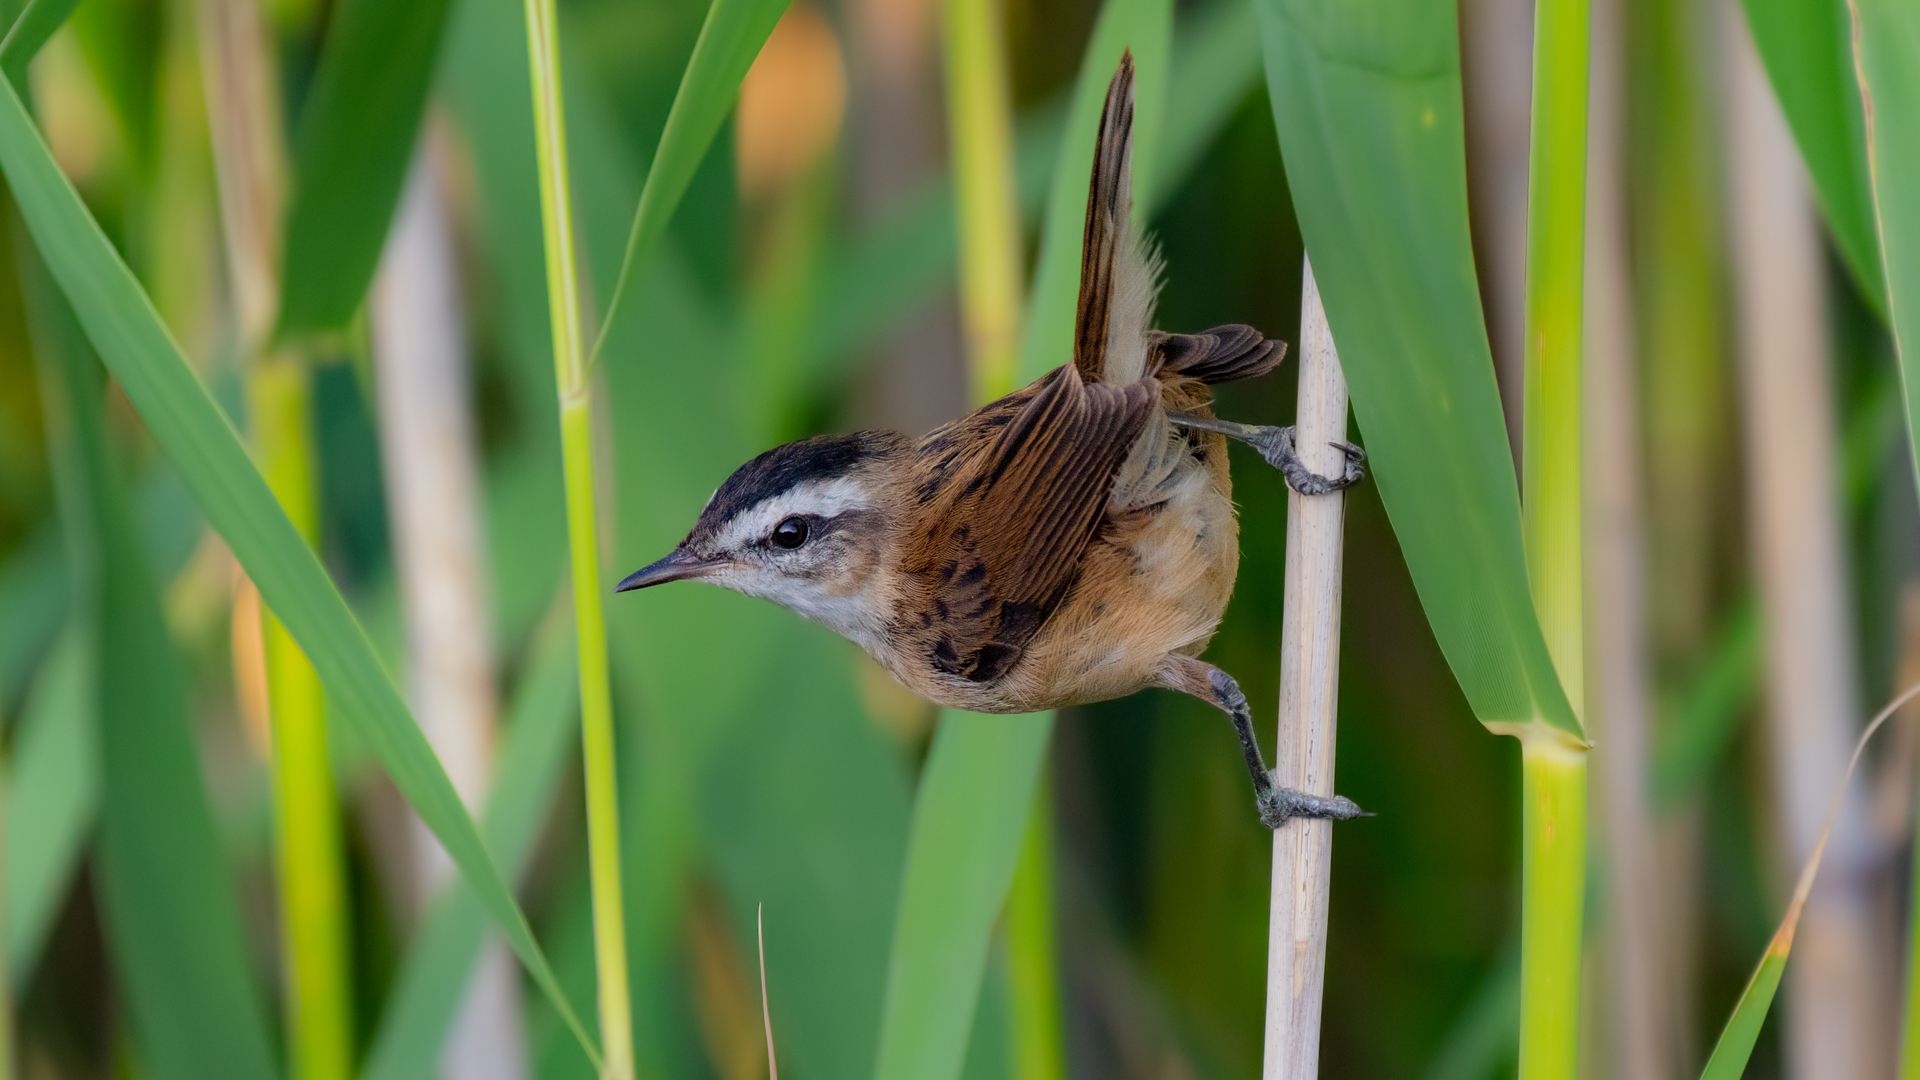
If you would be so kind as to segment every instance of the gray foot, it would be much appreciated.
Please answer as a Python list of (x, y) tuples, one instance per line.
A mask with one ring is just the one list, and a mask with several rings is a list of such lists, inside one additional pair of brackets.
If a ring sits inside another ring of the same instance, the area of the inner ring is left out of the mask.
[(1292, 489), (1305, 496), (1324, 495), (1350, 487), (1365, 476), (1365, 452), (1356, 445), (1345, 442), (1333, 442), (1328, 444), (1342, 451), (1345, 461), (1342, 476), (1335, 478), (1324, 477), (1309, 470), (1298, 458), (1295, 446), (1295, 427), (1282, 427), (1247, 425), (1181, 412), (1169, 412), (1169, 417), (1176, 425), (1218, 432), (1243, 442), (1257, 450), (1268, 463), (1280, 471)]
[(1256, 792), (1256, 799), (1262, 823), (1269, 829), (1278, 829), (1292, 818), (1343, 820), (1373, 816), (1343, 796), (1315, 796), (1297, 790), (1273, 785)]

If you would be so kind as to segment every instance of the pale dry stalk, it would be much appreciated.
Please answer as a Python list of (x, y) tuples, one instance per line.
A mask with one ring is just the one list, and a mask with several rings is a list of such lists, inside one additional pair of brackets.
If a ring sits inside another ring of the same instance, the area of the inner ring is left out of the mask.
[[(443, 187), (443, 149), (431, 129), (411, 168), (371, 296), (370, 317), (386, 497), (406, 634), (406, 674), (413, 713), (470, 813), (479, 811), (490, 779), (497, 712), (493, 651), (488, 614), (478, 439), (473, 424), (470, 360), (454, 239)], [(482, 950), (461, 1009), (442, 1049), (441, 1075), (474, 1080), (512, 1080), (527, 1075), (517, 967), (503, 941), (493, 937)], [(422, 908), (453, 875), (452, 863), (424, 823), (411, 817), (415, 899)]]
[(1671, 898), (1660, 873), (1648, 782), (1652, 701), (1640, 444), (1633, 316), (1626, 236), (1624, 134), (1624, 2), (1593, 0), (1585, 295), (1585, 512), (1590, 681), (1587, 714), (1594, 736), (1595, 809), (1607, 866), (1602, 943), (1606, 989), (1602, 1029), (1581, 1043), (1606, 1057), (1604, 1074), (1624, 1080), (1669, 1080), (1678, 1068), (1671, 981), (1664, 957), (1661, 902)]
[[(1767, 629), (1766, 709), (1784, 866), (1802, 865), (1819, 839), (1831, 791), (1847, 760), (1859, 707), (1853, 627), (1841, 529), (1825, 308), (1826, 262), (1801, 160), (1737, 7), (1728, 1), (1721, 8), (1728, 25), (1726, 76), (1735, 288), (1748, 481), (1749, 528)], [(1793, 964), (1788, 968), (1787, 1075), (1802, 1080), (1859, 1080), (1887, 1075), (1891, 989), (1885, 948), (1875, 944), (1871, 890), (1872, 859), (1862, 798), (1849, 790), (1827, 853), (1829, 871), (1814, 889), (1799, 928)]]
[[(1339, 651), (1344, 494), (1303, 497), (1289, 491), (1278, 721), (1274, 773), (1276, 785), (1326, 797), (1333, 794)], [(1332, 822), (1296, 817), (1274, 832), (1263, 1080), (1313, 1080), (1317, 1074), (1330, 886)], [(1303, 267), (1296, 445), (1305, 467), (1323, 476), (1338, 476), (1344, 467), (1343, 453), (1331, 444), (1347, 440), (1348, 391), (1309, 263)]]

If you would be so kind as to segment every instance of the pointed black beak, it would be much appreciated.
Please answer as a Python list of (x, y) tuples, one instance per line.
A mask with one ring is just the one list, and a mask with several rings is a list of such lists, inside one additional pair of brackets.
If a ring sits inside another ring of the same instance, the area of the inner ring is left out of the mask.
[(703, 577), (719, 567), (719, 562), (706, 560), (684, 549), (677, 548), (667, 556), (629, 575), (616, 586), (616, 592), (631, 591), (669, 582)]

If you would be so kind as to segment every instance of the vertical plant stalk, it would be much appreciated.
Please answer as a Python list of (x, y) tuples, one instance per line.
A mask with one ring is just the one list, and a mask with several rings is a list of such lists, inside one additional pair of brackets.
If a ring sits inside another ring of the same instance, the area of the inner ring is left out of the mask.
[[(1584, 713), (1584, 642), (1580, 456), (1590, 14), (1587, 0), (1540, 0), (1536, 7), (1533, 110), (1529, 181), (1523, 433), (1523, 532), (1534, 604), (1553, 664), (1577, 716)], [(1523, 849), (1520, 1080), (1571, 1080), (1576, 1075), (1586, 831), (1586, 748), (1580, 741), (1536, 723), (1523, 730)]]
[(609, 1080), (632, 1080), (633, 1050), (621, 877), (614, 736), (594, 497), (590, 392), (581, 339), (580, 310), (565, 135), (555, 0), (525, 0), (549, 309), (558, 394), (580, 676), (586, 812), (603, 1061), (601, 1075)]
[[(998, 0), (946, 0), (943, 43), (959, 255), (960, 308), (973, 404), (984, 404), (1014, 390), (1021, 330), (1022, 247), (1004, 36)], [(1063, 1080), (1066, 1074), (1054, 912), (1052, 801), (1044, 773), (1038, 783), (1007, 898), (1003, 926), (1009, 976), (1010, 1051), (1013, 1080)]]
[(1013, 390), (1020, 337), (1021, 275), (1021, 234), (1013, 151), (1011, 107), (998, 0), (947, 0), (945, 24), (946, 76), (960, 254), (961, 308), (975, 403), (985, 403)]
[[(1276, 785), (1325, 796), (1333, 795), (1338, 688), (1343, 548), (1344, 493), (1306, 497), (1289, 490), (1280, 671), (1280, 705), (1274, 771)], [(1263, 1080), (1313, 1080), (1317, 1075), (1329, 906), (1332, 822), (1295, 818), (1274, 832)], [(1310, 263), (1303, 264), (1296, 443), (1303, 465), (1321, 475), (1337, 475), (1346, 462), (1335, 444), (1347, 438), (1348, 391)]]
[[(310, 545), (316, 543), (318, 524), (310, 434), (310, 372), (304, 357), (292, 349), (272, 350), (269, 335), (276, 315), (280, 250), (277, 231), (283, 202), (285, 150), (269, 44), (254, 0), (202, 0), (200, 13), (202, 56), (221, 209), (243, 354), (247, 358), (249, 415), (257, 464), (297, 530)], [(286, 957), (290, 1071), (295, 1080), (347, 1080), (353, 1067), (349, 931), (338, 799), (328, 748), (323, 692), (317, 675), (284, 626), (268, 611), (262, 630), (272, 729), (272, 765), (283, 951)]]
[[(490, 785), (496, 724), (495, 675), (486, 598), (479, 451), (473, 423), (469, 352), (452, 231), (441, 190), (441, 149), (431, 126), (409, 172), (370, 298), (371, 327), (387, 502), (406, 626), (408, 679), (414, 714), (470, 813), (479, 811)], [(459, 1080), (514, 1080), (527, 1074), (518, 974), (511, 954), (496, 936), (484, 946), (441, 1054), (441, 1075)], [(422, 911), (455, 872), (444, 850), (417, 816), (407, 815), (413, 841), (416, 899)]]
[[(1832, 785), (1846, 764), (1859, 704), (1851, 595), (1840, 516), (1825, 304), (1826, 259), (1801, 159), (1743, 22), (1729, 5), (1726, 76), (1733, 235), (1732, 248), (1747, 464), (1749, 525), (1766, 629), (1766, 686), (1774, 797), (1787, 866), (1805, 863), (1819, 838)], [(1785, 1033), (1789, 1077), (1852, 1080), (1885, 1075), (1891, 1065), (1879, 1048), (1888, 1045), (1879, 947), (1874, 942), (1873, 862), (1862, 798), (1849, 790), (1827, 855), (1831, 871), (1812, 890), (1797, 933), (1799, 961), (1793, 966)]]
[(1650, 783), (1653, 700), (1646, 603), (1646, 568), (1633, 310), (1626, 238), (1624, 130), (1624, 0), (1595, 0), (1593, 7), (1584, 336), (1584, 431), (1589, 650), (1594, 674), (1588, 719), (1596, 735), (1597, 809), (1608, 871), (1603, 939), (1606, 987), (1605, 1018), (1600, 1029), (1611, 1049), (1609, 1075), (1626, 1080), (1670, 1080), (1677, 1063), (1670, 987), (1663, 961), (1662, 903), (1671, 896), (1670, 885), (1659, 875)]

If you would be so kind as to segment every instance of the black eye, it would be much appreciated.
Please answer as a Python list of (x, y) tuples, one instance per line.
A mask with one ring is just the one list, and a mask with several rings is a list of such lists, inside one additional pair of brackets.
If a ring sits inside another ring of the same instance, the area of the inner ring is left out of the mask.
[(784, 519), (776, 526), (771, 535), (772, 542), (779, 547), (787, 549), (795, 549), (804, 544), (809, 537), (809, 528), (805, 519), (796, 516)]

